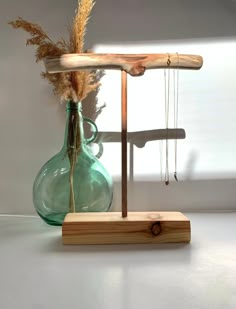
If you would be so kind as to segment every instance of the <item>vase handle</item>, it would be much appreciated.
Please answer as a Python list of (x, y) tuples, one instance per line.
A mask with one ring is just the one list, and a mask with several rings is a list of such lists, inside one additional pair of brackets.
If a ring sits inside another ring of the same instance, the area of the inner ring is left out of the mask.
[(95, 140), (97, 136), (98, 130), (97, 126), (94, 121), (93, 122), (90, 118), (84, 117), (83, 116), (83, 121), (88, 123), (89, 124), (90, 124), (93, 129), (93, 133), (91, 137), (85, 139), (87, 145), (91, 143)]

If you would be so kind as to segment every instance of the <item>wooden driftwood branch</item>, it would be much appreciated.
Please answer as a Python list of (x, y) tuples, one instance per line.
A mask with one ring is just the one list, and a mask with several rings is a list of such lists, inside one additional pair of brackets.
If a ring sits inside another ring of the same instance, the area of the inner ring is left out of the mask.
[(44, 61), (46, 69), (49, 73), (56, 73), (68, 71), (75, 71), (83, 69), (117, 69), (126, 71), (129, 74), (133, 76), (138, 76), (143, 75), (146, 69), (168, 68), (191, 69), (200, 69), (203, 63), (202, 57), (198, 55), (172, 54), (106, 54), (86, 53), (81, 54), (65, 54), (59, 57), (46, 57)]

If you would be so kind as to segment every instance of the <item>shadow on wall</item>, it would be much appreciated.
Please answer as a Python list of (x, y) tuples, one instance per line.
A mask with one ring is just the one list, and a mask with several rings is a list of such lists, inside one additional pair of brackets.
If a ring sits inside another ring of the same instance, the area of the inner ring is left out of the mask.
[[(98, 106), (98, 96), (97, 98), (100, 89), (100, 85), (96, 90), (97, 91), (90, 92), (87, 97), (83, 100), (82, 104), (83, 116), (87, 117), (94, 121), (95, 122), (97, 118), (100, 114), (105, 106), (105, 104), (101, 106)], [(105, 74), (104, 70), (97, 70), (96, 72), (96, 76), (95, 83), (100, 83), (100, 82), (102, 78)], [(91, 135), (90, 131), (91, 127), (91, 126), (85, 124), (84, 128), (85, 132), (85, 137), (87, 137)]]
[[(73, 15), (76, 5), (76, 1), (55, 0), (49, 1), (44, 0), (30, 4), (28, 0), (16, 1), (0, 1), (0, 17), (2, 46), (0, 51), (2, 60), (1, 64), (4, 74), (0, 76), (1, 94), (1, 139), (2, 143), (1, 160), (1, 213), (32, 213), (31, 190), (32, 182), (39, 168), (61, 145), (64, 129), (64, 121), (65, 109), (64, 105), (57, 105), (59, 100), (54, 97), (49, 86), (39, 78), (40, 68), (34, 62), (32, 51), (24, 46), (25, 34), (13, 32), (6, 22), (19, 15), (34, 22), (40, 22), (53, 37), (67, 36), (68, 21)], [(175, 0), (122, 0), (118, 1), (100, 0), (96, 4), (88, 28), (86, 39), (86, 48), (101, 44), (122, 44), (143, 42), (192, 39), (200, 40), (214, 38), (236, 37), (236, 1), (232, 0)], [(236, 209), (235, 189), (236, 180), (227, 179), (191, 181), (196, 159), (195, 153), (189, 157), (185, 181), (177, 183), (171, 183), (168, 188), (162, 183), (154, 181), (135, 181), (129, 184), (129, 200), (130, 210), (150, 209), (172, 210), (219, 209)], [(84, 114), (95, 120), (98, 114), (96, 96), (87, 99), (94, 104), (87, 105), (84, 101)], [(120, 209), (120, 181), (115, 182), (114, 210)], [(14, 129), (10, 124), (9, 115), (14, 115)], [(14, 89), (14, 95), (16, 104), (12, 104), (12, 89)], [(11, 155), (12, 159), (10, 169), (8, 168)], [(30, 85), (30, 91), (27, 91), (27, 85)], [(53, 116), (56, 111), (59, 118)]]
[(202, 0), (198, 1), (149, 0), (122, 0), (118, 1), (100, 0), (96, 5), (89, 25), (88, 46), (106, 43), (127, 43), (163, 40), (171, 40), (175, 39), (180, 40), (185, 39), (227, 37), (236, 35), (236, 0)]

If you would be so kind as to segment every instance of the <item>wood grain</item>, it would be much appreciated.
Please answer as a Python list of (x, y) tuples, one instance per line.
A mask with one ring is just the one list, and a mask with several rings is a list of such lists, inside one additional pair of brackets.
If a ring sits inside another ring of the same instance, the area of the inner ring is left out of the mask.
[(190, 220), (180, 212), (129, 212), (127, 217), (123, 218), (119, 212), (109, 212), (107, 213), (71, 213), (66, 216), (62, 228), (62, 238), (64, 244), (120, 244), (143, 243), (167, 243), (190, 242), (191, 235)]
[[(83, 69), (116, 69), (123, 70), (133, 76), (138, 76), (143, 75), (146, 69), (170, 68), (189, 69), (200, 69), (203, 63), (202, 57), (198, 55), (172, 54), (107, 54), (85, 53), (80, 54), (65, 54), (58, 57), (45, 57), (44, 62), (46, 69), (49, 73), (56, 73), (66, 71), (77, 71)], [(170, 60), (170, 64), (168, 64), (168, 60)]]

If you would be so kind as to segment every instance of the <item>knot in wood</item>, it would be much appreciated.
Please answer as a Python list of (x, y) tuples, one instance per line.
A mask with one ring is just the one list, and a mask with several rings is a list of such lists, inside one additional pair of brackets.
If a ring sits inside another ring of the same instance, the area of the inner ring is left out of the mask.
[(152, 234), (155, 236), (159, 235), (161, 231), (161, 227), (160, 222), (156, 222), (152, 225), (151, 230)]
[(141, 64), (137, 64), (133, 65), (131, 69), (127, 72), (132, 76), (140, 76), (144, 75), (145, 71), (146, 68)]

